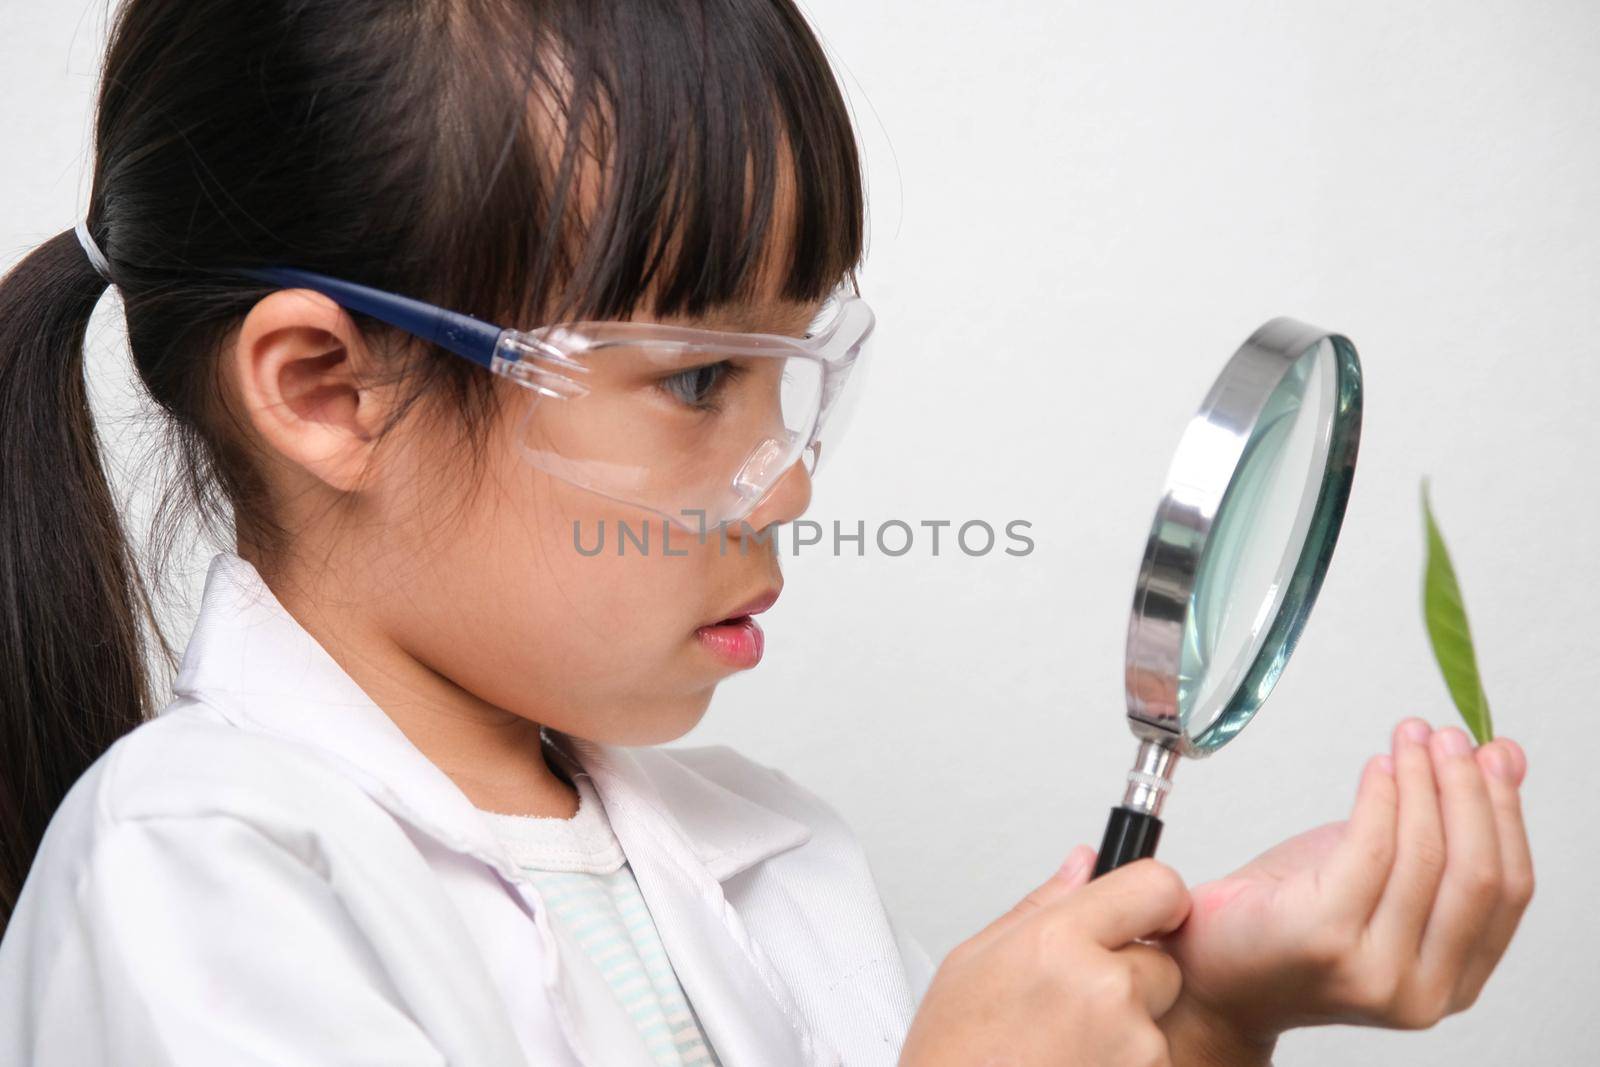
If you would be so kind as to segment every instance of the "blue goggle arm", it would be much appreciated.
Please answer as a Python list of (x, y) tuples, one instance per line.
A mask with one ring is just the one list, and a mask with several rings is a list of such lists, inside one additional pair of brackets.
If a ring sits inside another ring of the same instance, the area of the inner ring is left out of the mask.
[(450, 311), (421, 301), (320, 274), (291, 268), (264, 268), (240, 271), (246, 277), (285, 288), (304, 288), (323, 294), (348, 310), (363, 314), (444, 348), (488, 369), (495, 369), (495, 356), (506, 330), (468, 315)]

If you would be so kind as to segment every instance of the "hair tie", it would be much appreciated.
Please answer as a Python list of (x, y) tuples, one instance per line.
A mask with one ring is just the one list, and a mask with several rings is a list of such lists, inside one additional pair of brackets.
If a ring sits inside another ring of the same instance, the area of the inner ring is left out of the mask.
[(79, 220), (74, 229), (78, 241), (95, 272), (109, 284), (114, 284), (110, 272), (110, 263), (88, 231), (86, 220)]

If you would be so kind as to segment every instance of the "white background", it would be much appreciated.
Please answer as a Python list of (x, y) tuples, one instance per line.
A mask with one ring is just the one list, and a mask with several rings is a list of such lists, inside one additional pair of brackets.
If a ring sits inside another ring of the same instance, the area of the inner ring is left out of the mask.
[[(1195, 881), (1220, 874), (1277, 840), (1345, 812), (1361, 765), (1404, 714), (1453, 719), (1421, 629), (1419, 478), (1432, 476), (1435, 504), (1463, 581), (1498, 726), (1531, 754), (1526, 796), (1540, 887), (1517, 941), (1475, 1009), (1420, 1035), (1329, 1028), (1286, 1037), (1280, 1063), (1534, 1064), (1587, 1062), (1597, 1042), (1596, 788), (1588, 742), (1600, 700), (1595, 454), (1600, 447), (1600, 8), (1584, 3), (1084, 3), (812, 0), (808, 8), (842, 73), (869, 162), (873, 229), (864, 289), (881, 316), (878, 360), (843, 457), (823, 471), (812, 516), (820, 521), (1030, 520), (1037, 548), (1029, 557), (932, 555), (925, 540), (903, 557), (834, 558), (814, 548), (792, 560), (762, 668), (730, 682), (687, 743), (728, 742), (829, 797), (860, 832), (891, 906), (938, 957), (1044, 880), (1076, 842), (1096, 843), (1134, 747), (1121, 720), (1123, 635), (1135, 570), (1172, 447), (1215, 372), (1256, 324), (1285, 313), (1349, 334), (1365, 361), (1368, 410), (1355, 489), (1335, 563), (1298, 654), (1258, 723), (1215, 760), (1180, 767), (1161, 856)], [(78, 1), (0, 0), (0, 265), (75, 221), (104, 10)], [(137, 436), (114, 298), (106, 300), (92, 335), (96, 391), (119, 453)]]

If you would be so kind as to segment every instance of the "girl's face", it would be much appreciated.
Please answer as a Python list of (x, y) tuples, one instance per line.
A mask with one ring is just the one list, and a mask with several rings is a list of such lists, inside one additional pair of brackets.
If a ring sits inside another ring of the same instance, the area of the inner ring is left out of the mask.
[[(283, 562), (341, 635), (367, 634), (368, 656), (396, 676), (413, 668), (476, 713), (495, 709), (572, 734), (613, 744), (649, 745), (678, 738), (700, 721), (717, 683), (760, 658), (760, 634), (747, 622), (715, 626), (774, 599), (783, 584), (772, 524), (795, 520), (810, 503), (810, 479), (800, 463), (789, 469), (742, 524), (697, 537), (651, 512), (586, 491), (530, 465), (516, 446), (527, 397), (515, 384), (496, 380), (503, 401), (487, 423), (481, 471), (461, 454), (459, 423), (416, 407), (379, 443), (372, 432), (394, 398), (362, 384), (362, 364), (372, 358), (351, 322), (332, 302), (305, 292), (279, 292), (258, 304), (237, 336), (233, 365), (246, 412), (272, 461), (267, 466), (275, 507), (293, 533), (295, 562)], [(819, 307), (771, 300), (706, 318), (669, 321), (704, 327), (801, 335)]]
[[(525, 401), (520, 396), (505, 402), (494, 423), (482, 484), (474, 491), (436, 457), (450, 454), (419, 433), (406, 463), (389, 485), (394, 506), (413, 512), (414, 520), (390, 524), (393, 551), (409, 562), (404, 590), (396, 589), (391, 627), (407, 631), (417, 656), (492, 705), (579, 736), (621, 744), (653, 744), (677, 738), (700, 721), (717, 683), (760, 659), (760, 630), (745, 623), (706, 629), (771, 603), (783, 586), (776, 541), (769, 526), (796, 519), (810, 504), (811, 482), (802, 464), (792, 467), (745, 521), (701, 536), (667, 524), (661, 516), (571, 485), (529, 465), (514, 442)], [(773, 307), (763, 317), (780, 333), (796, 315)], [(457, 500), (442, 528), (426, 530), (444, 500)], [(810, 316), (799, 310), (801, 330)]]

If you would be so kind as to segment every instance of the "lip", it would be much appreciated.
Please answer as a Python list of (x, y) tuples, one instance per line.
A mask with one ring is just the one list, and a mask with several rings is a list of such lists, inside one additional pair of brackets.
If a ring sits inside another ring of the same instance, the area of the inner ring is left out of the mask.
[(781, 584), (763, 592), (709, 625), (712, 625), (762, 613), (770, 609), (778, 599), (782, 589)]
[(695, 635), (702, 648), (725, 665), (735, 670), (750, 669), (758, 664), (764, 652), (764, 633), (754, 618), (747, 614), (733, 619), (699, 628)]
[(728, 615), (697, 628), (695, 635), (702, 647), (727, 666), (739, 670), (753, 668), (761, 659), (764, 649), (764, 633), (753, 617), (769, 609), (777, 600), (782, 588), (780, 585), (764, 591), (741, 605)]

